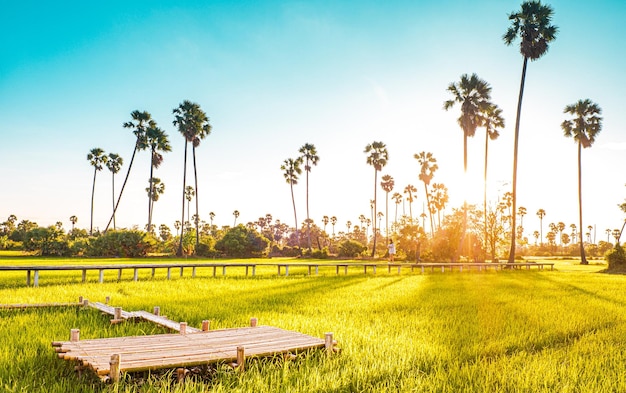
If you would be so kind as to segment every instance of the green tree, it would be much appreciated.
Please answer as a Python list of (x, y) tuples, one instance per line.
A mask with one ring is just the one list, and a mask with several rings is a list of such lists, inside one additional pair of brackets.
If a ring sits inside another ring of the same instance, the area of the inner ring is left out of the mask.
[[(377, 209), (377, 175), (387, 163), (388, 159), (388, 151), (385, 144), (381, 142), (374, 141), (373, 143), (367, 145), (364, 151), (364, 153), (368, 155), (366, 160), (367, 164), (372, 166), (374, 169), (374, 201), (373, 205), (374, 209), (373, 213), (373, 217), (376, 217)], [(377, 240), (376, 221), (374, 218), (373, 223), (373, 247), (371, 257), (375, 257), (376, 246)]]
[(305, 143), (299, 150), (304, 163), (304, 167), (306, 174), (306, 198), (307, 220), (307, 241), (308, 249), (311, 250), (311, 242), (310, 225), (311, 221), (309, 217), (309, 174), (313, 165), (317, 165), (319, 158), (316, 149), (314, 145), (309, 143)]
[(439, 183), (433, 183), (431, 191), (431, 199), (433, 206), (437, 213), (438, 224), (437, 227), (441, 227), (441, 213), (445, 208), (449, 200), (448, 191), (447, 187), (443, 184)]
[(114, 229), (116, 229), (115, 214), (115, 174), (117, 174), (123, 165), (123, 161), (122, 157), (115, 153), (111, 153), (108, 155), (108, 159), (106, 163), (107, 168), (109, 169), (112, 175), (112, 199), (113, 219), (113, 223)]
[[(582, 165), (581, 159), (582, 148), (588, 148), (592, 146), (595, 141), (597, 134), (601, 132), (602, 127), (601, 108), (595, 103), (588, 99), (580, 100), (574, 104), (565, 107), (564, 113), (569, 114), (574, 118), (563, 121), (561, 126), (564, 132), (565, 137), (572, 137), (577, 144), (578, 148), (578, 188), (579, 210), (579, 222), (580, 228), (583, 228), (582, 219), (582, 173), (581, 175)], [(588, 264), (585, 254), (584, 245), (581, 236), (580, 244), (581, 260), (581, 264)]]
[(417, 191), (417, 190), (413, 185), (409, 184), (404, 188), (403, 193), (408, 195), (406, 199), (409, 203), (409, 210), (410, 214), (409, 216), (412, 224), (413, 219), (412, 210), (412, 204), (415, 199), (413, 196)]
[(237, 210), (234, 210), (233, 213), (234, 219), (234, 223), (233, 227), (235, 227), (238, 225), (236, 224), (238, 217), (239, 219), (240, 214), (241, 213)]
[(544, 209), (540, 208), (536, 213), (540, 220), (540, 245), (543, 246), (543, 218), (545, 217), (546, 213), (546, 212)]
[(94, 168), (94, 172), (92, 185), (91, 206), (91, 213), (90, 232), (90, 236), (93, 232), (93, 226), (94, 206), (95, 188), (96, 178), (97, 172), (103, 170), (103, 164), (107, 164), (108, 157), (104, 155), (104, 151), (100, 148), (94, 148), (88, 153), (87, 158), (89, 162)]
[(148, 147), (146, 143), (146, 129), (155, 125), (155, 124), (151, 117), (150, 113), (145, 111), (141, 112), (136, 110), (131, 113), (132, 120), (123, 124), (123, 128), (131, 128), (136, 138), (135, 145), (123, 184), (122, 185), (117, 201), (114, 206), (112, 215), (105, 229), (105, 233), (107, 231), (115, 215), (130, 174), (134, 160), (137, 151), (144, 150)]
[(69, 218), (72, 225), (72, 228), (71, 230), (73, 233), (75, 225), (78, 220), (77, 216), (73, 215), (71, 216), (69, 217), (71, 218)]
[[(148, 228), (152, 227), (152, 215), (153, 203), (158, 200), (158, 195), (154, 199), (152, 192), (158, 190), (156, 186), (153, 186), (155, 179), (153, 175), (153, 170), (161, 165), (164, 156), (160, 153), (171, 151), (171, 146), (167, 134), (155, 124), (146, 130), (146, 141), (151, 153), (151, 159), (149, 185), (147, 189), (148, 193)], [(164, 189), (164, 185), (162, 183), (158, 186)]]
[[(191, 186), (186, 186), (185, 189), (185, 198), (187, 202), (187, 222), (191, 222), (190, 215), (190, 203), (193, 198), (195, 195), (195, 191), (193, 187)], [(184, 214), (183, 216), (183, 221), (184, 219)]]
[(389, 193), (392, 192), (395, 184), (393, 177), (389, 175), (383, 175), (381, 181), (381, 188), (385, 191), (386, 195), (385, 206), (386, 228), (386, 233), (387, 239), (389, 236), (388, 221), (388, 211)]
[[(517, 207), (517, 173), (519, 134), (521, 112), (527, 65), (529, 59), (534, 62), (547, 52), (549, 43), (556, 39), (557, 27), (551, 24), (553, 10), (549, 5), (544, 5), (539, 1), (527, 1), (521, 4), (521, 10), (508, 15), (511, 25), (502, 37), (505, 44), (510, 46), (518, 37), (520, 41), (520, 52), (523, 57), (523, 64), (518, 101), (516, 116), (514, 143), (512, 191), (512, 206), (514, 212)], [(513, 263), (515, 259), (516, 246), (515, 215), (512, 215), (511, 236), (511, 242), (508, 262)]]
[(283, 175), (286, 181), (290, 186), (293, 208), (294, 211), (295, 229), (297, 244), (299, 245), (298, 223), (297, 218), (296, 208), (294, 195), (293, 188), (294, 185), (297, 185), (298, 180), (298, 176), (302, 173), (302, 169), (299, 167), (302, 163), (302, 157), (299, 157), (295, 159), (288, 158), (284, 162), (280, 167), (283, 172)]
[[(183, 136), (185, 140), (183, 174), (183, 192), (181, 221), (184, 221), (185, 199), (188, 143), (192, 143), (192, 148), (196, 201), (196, 215), (198, 215), (198, 187), (196, 157), (196, 148), (200, 143), (200, 141), (210, 134), (212, 128), (206, 113), (202, 110), (198, 104), (186, 100), (173, 110), (175, 117), (173, 124)], [(183, 234), (184, 230), (181, 230), (181, 236), (177, 255), (181, 256), (183, 252)], [(199, 243), (199, 228), (196, 224), (196, 248)]]

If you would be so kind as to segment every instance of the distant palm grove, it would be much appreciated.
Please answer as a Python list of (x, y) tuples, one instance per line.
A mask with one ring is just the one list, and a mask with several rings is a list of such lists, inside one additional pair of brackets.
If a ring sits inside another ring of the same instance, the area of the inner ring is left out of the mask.
[[(583, 149), (592, 147), (602, 128), (601, 107), (590, 99), (564, 104), (564, 119), (561, 126), (564, 137), (573, 139), (577, 149), (579, 219), (577, 223), (564, 223), (541, 208), (531, 213), (517, 200), (518, 155), (527, 153), (518, 151), (523, 98), (528, 60), (535, 61), (545, 55), (557, 36), (558, 28), (552, 24), (553, 8), (538, 1), (528, 1), (509, 15), (510, 25), (501, 38), (507, 46), (518, 42), (523, 61), (514, 130), (512, 190), (499, 196), (496, 204), (487, 201), (488, 154), (490, 143), (495, 143), (506, 123), (502, 111), (491, 99), (492, 86), (474, 73), (465, 73), (446, 87), (450, 98), (442, 103), (442, 110), (457, 110), (464, 152), (463, 169), (467, 172), (469, 138), (484, 134), (484, 195), (482, 206), (465, 204), (447, 210), (449, 197), (446, 185), (437, 181), (438, 160), (430, 151), (415, 152), (420, 184), (396, 185), (392, 174), (383, 172), (390, 157), (384, 141), (373, 141), (363, 147), (363, 161), (372, 171), (371, 195), (361, 195), (364, 207), (369, 200), (369, 210), (356, 217), (340, 217), (346, 224), (339, 227), (337, 216), (310, 217), (309, 180), (318, 164), (323, 164), (323, 152), (318, 152), (314, 144), (308, 142), (275, 167), (282, 172), (293, 204), (293, 221), (284, 222), (263, 211), (255, 222), (239, 223), (239, 210), (233, 211), (232, 225), (218, 227), (214, 224), (215, 212), (199, 212), (198, 205), (204, 191), (198, 189), (198, 169), (196, 165), (196, 151), (213, 130), (209, 118), (197, 103), (184, 101), (174, 108), (172, 123), (184, 140), (183, 188), (167, 192), (178, 192), (181, 199), (180, 221), (157, 226), (152, 223), (153, 212), (167, 187), (155, 174), (172, 148), (169, 134), (159, 127), (149, 112), (134, 110), (123, 126), (135, 135), (134, 150), (128, 162), (117, 154), (95, 147), (88, 152), (87, 161), (93, 168), (90, 217), (67, 217), (72, 227), (66, 228), (61, 220), (55, 226), (43, 227), (12, 215), (0, 224), (0, 249), (19, 249), (45, 255), (72, 256), (146, 256), (151, 254), (208, 257), (299, 256), (317, 258), (383, 258), (387, 256), (387, 243), (394, 241), (397, 261), (506, 261), (513, 263), (517, 257), (525, 255), (559, 255), (579, 257), (582, 264), (587, 264), (587, 257), (600, 257), (608, 253), (624, 255), (620, 240), (623, 228), (605, 228), (597, 237), (594, 228), (583, 223), (582, 179), (581, 174)], [(132, 186), (146, 189), (146, 222), (133, 228), (116, 228), (116, 217), (136, 154), (147, 150), (152, 157), (146, 184)], [(104, 230), (94, 229), (93, 220), (98, 173), (105, 168), (109, 169), (112, 188), (110, 218)], [(302, 182), (306, 188), (306, 212), (297, 212), (294, 191)], [(535, 213), (540, 223), (530, 239), (525, 237), (524, 216)], [(116, 190), (116, 178), (126, 162), (126, 174)], [(422, 211), (416, 211), (414, 204), (417, 198), (424, 201)], [(617, 207), (626, 213), (626, 202)], [(192, 176), (188, 176), (188, 168), (192, 168)], [(89, 230), (76, 226), (79, 222)]]

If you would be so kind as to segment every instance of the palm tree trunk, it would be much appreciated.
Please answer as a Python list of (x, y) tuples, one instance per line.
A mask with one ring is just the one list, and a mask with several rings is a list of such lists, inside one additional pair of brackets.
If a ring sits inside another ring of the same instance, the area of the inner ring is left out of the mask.
[[(512, 209), (514, 213), (516, 211), (517, 187), (516, 188), (517, 180), (518, 147), (519, 137), (519, 131), (522, 102), (525, 80), (528, 58), (524, 57), (518, 102), (516, 118), (514, 144), (514, 156), (513, 167), (512, 190)], [(515, 214), (511, 214), (511, 245), (509, 254), (508, 263), (514, 263), (515, 259), (516, 245), (516, 219)]]
[(135, 146), (129, 165), (125, 178), (116, 203), (111, 217), (104, 231), (105, 232), (107, 231), (111, 223), (111, 222), (114, 218), (122, 196), (126, 184), (128, 180), (129, 176), (133, 163), (138, 147), (138, 143), (139, 141), (137, 139)]
[(374, 219), (372, 220), (373, 222), (373, 247), (371, 256), (372, 258), (375, 256), (377, 239), (376, 226), (376, 217), (377, 211), (376, 213), (377, 203), (377, 171), (375, 167), (374, 195), (374, 206), (373, 215)]
[(388, 198), (389, 200), (388, 196), (389, 192), (386, 192), (385, 209), (386, 230), (386, 235), (387, 239), (389, 238), (388, 223)]
[(97, 170), (95, 166), (94, 167), (94, 173), (92, 186), (91, 205), (91, 214), (90, 231), (90, 235), (94, 234), (93, 233), (93, 226), (94, 206), (95, 184), (97, 171)]
[(182, 201), (182, 207), (181, 228), (179, 245), (177, 253), (177, 256), (182, 256), (183, 252), (183, 241), (184, 227), (185, 199), (186, 175), (187, 151), (187, 145), (188, 143), (185, 137), (184, 160), (183, 184)]
[(432, 213), (431, 207), (430, 198), (427, 185), (425, 182), (425, 190), (427, 202), (429, 213), (431, 231), (431, 239), (434, 235), (434, 227)]
[[(579, 210), (579, 222), (580, 228), (583, 228), (582, 223), (582, 173), (581, 156), (582, 146), (580, 142), (578, 144), (578, 188)], [(584, 244), (581, 236), (580, 244), (581, 262), (582, 265), (587, 265), (588, 263), (585, 254)]]
[(196, 238), (196, 250), (199, 245), (199, 212), (198, 214), (199, 209), (199, 205), (198, 198), (199, 200), (198, 188), (198, 184), (197, 169), (196, 162), (195, 145), (192, 145), (193, 161), (194, 171), (195, 191), (196, 219), (195, 218)]
[(291, 191), (292, 201), (294, 212), (295, 228), (297, 244), (297, 247), (299, 247), (299, 240), (298, 223), (297, 218), (295, 201), (293, 189), (293, 182), (290, 181), (290, 185)]
[[(487, 172), (488, 164), (488, 147), (489, 133), (486, 129), (485, 136), (485, 148), (484, 171), (484, 199), (483, 203), (484, 215), (484, 237), (483, 241), (485, 254), (487, 251), (487, 234), (488, 230), (487, 223)], [(493, 254), (492, 252), (492, 262), (493, 260)]]
[[(115, 181), (114, 183), (115, 174), (116, 173), (112, 172), (112, 208), (114, 211), (115, 207)], [(114, 230), (116, 229), (115, 216), (113, 213), (113, 220)]]
[[(464, 194), (463, 215), (462, 231), (460, 237), (460, 239), (456, 255), (454, 261), (458, 261), (463, 251), (464, 244), (467, 227), (467, 203), (466, 190), (463, 190)], [(467, 134), (464, 130), (464, 178), (468, 177), (467, 176)], [(467, 180), (464, 182), (467, 183)]]
[[(309, 170), (307, 170), (306, 173), (306, 198), (307, 220), (307, 241), (309, 252), (311, 249), (310, 226), (309, 209)], [(307, 161), (305, 169), (310, 168), (308, 159), (307, 157)]]
[(148, 225), (147, 229), (149, 232), (151, 227), (152, 207), (152, 202), (153, 180), (153, 172), (154, 164), (153, 166), (154, 149), (151, 150), (150, 169), (149, 185), (148, 196)]

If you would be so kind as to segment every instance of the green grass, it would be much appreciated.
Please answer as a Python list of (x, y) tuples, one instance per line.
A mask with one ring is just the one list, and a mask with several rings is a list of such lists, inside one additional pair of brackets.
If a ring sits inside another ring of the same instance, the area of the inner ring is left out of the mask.
[(68, 339), (70, 328), (81, 328), (81, 339), (164, 332), (148, 323), (127, 323), (110, 326), (108, 317), (84, 308), (0, 311), (0, 391), (17, 392), (205, 392), (626, 392), (626, 290), (626, 277), (599, 273), (605, 265), (579, 266), (575, 260), (559, 260), (555, 271), (526, 270), (450, 273), (387, 273), (381, 268), (376, 276), (354, 269), (346, 276), (329, 273), (311, 277), (290, 272), (290, 277), (276, 277), (274, 269), (254, 277), (235, 275), (212, 277), (131, 280), (79, 283), (79, 274), (41, 279), (41, 288), (25, 288), (23, 273), (14, 277), (0, 272), (0, 303), (71, 302), (82, 296), (97, 302), (110, 295), (112, 304), (128, 310), (160, 308), (166, 316), (198, 327), (203, 319), (210, 319), (212, 328), (247, 326), (251, 317), (258, 317), (260, 324), (271, 325), (320, 337), (332, 331), (343, 352), (328, 358), (321, 350), (298, 355), (297, 360), (265, 359), (248, 361), (246, 373), (238, 374), (220, 365), (210, 379), (191, 378), (183, 386), (173, 382), (170, 374), (142, 378), (125, 378), (119, 385), (103, 385), (88, 374), (78, 378), (71, 363), (57, 359), (50, 342)]

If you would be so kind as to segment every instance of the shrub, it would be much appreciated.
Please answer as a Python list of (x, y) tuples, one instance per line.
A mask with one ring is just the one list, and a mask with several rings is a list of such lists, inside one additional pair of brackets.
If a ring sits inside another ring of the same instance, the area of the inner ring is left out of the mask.
[(24, 249), (27, 251), (33, 251), (43, 256), (70, 256), (70, 248), (68, 242), (63, 234), (64, 233), (54, 226), (50, 226), (46, 228), (40, 227), (32, 229), (25, 233), (24, 238)]
[(132, 230), (119, 230), (109, 231), (91, 240), (86, 252), (88, 256), (117, 257), (144, 257), (150, 252), (154, 251), (156, 247), (156, 241), (153, 236), (145, 232), (134, 229)]
[(619, 269), (626, 269), (626, 252), (622, 246), (617, 243), (614, 248), (606, 252), (605, 257), (608, 263), (610, 270)]
[(356, 241), (352, 240), (346, 240), (340, 244), (339, 249), (339, 257), (353, 258), (357, 256), (368, 249), (362, 244)]
[(266, 254), (269, 244), (269, 240), (255, 231), (247, 228), (242, 225), (239, 225), (228, 230), (224, 237), (217, 241), (215, 245), (215, 249), (223, 253), (227, 256), (236, 257), (260, 257)]

